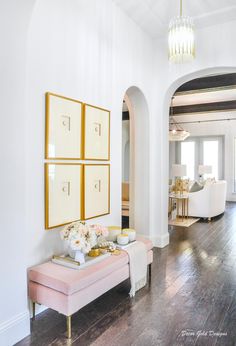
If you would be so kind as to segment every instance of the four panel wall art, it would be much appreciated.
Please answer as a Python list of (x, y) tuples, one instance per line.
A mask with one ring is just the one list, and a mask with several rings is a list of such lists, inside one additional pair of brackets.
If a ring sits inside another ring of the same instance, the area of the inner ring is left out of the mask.
[[(51, 161), (45, 163), (45, 228), (50, 229), (61, 226), (74, 221), (85, 220), (108, 214), (110, 213), (110, 164), (88, 164), (74, 161), (79, 160), (110, 161), (110, 112), (104, 109), (83, 103), (73, 99), (51, 93), (46, 93), (46, 118), (45, 159)], [(74, 160), (72, 163), (56, 162), (58, 160)]]

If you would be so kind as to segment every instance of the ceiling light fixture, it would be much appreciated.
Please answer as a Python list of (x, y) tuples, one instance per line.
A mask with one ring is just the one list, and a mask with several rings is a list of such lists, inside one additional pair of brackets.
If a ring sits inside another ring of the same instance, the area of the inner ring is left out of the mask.
[(168, 39), (169, 49), (169, 58), (170, 62), (175, 63), (181, 63), (188, 62), (192, 61), (195, 57), (195, 49), (194, 28), (193, 21), (190, 17), (182, 15), (182, 0), (180, 0), (180, 15), (170, 21), (169, 28), (169, 35)]
[(171, 109), (169, 123), (169, 141), (183, 141), (188, 137), (190, 136), (190, 133), (182, 128), (177, 122), (174, 118), (173, 113), (173, 105), (174, 95), (172, 98), (171, 105)]

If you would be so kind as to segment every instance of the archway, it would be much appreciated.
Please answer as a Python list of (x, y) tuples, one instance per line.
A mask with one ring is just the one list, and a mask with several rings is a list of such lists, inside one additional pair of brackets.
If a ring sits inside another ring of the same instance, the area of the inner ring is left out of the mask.
[(161, 213), (162, 221), (162, 225), (165, 231), (168, 232), (168, 224), (167, 220), (168, 210), (168, 187), (169, 165), (169, 143), (168, 139), (169, 119), (169, 108), (171, 103), (171, 99), (176, 90), (183, 84), (189, 81), (197, 78), (206, 77), (212, 75), (231, 73), (236, 72), (236, 67), (216, 67), (214, 68), (209, 68), (196, 71), (185, 75), (180, 77), (174, 81), (172, 83), (167, 90), (165, 94), (164, 102), (163, 115), (163, 144), (162, 142), (163, 148), (163, 153), (161, 162), (162, 176), (163, 177), (161, 190), (162, 198), (162, 209)]
[(129, 179), (129, 193), (130, 197), (129, 206), (129, 223), (130, 227), (135, 228), (138, 234), (140, 234), (148, 236), (149, 226), (149, 199), (150, 193), (149, 168), (150, 164), (149, 159), (149, 112), (147, 102), (145, 97), (141, 90), (138, 87), (132, 86), (125, 91), (124, 99), (128, 108), (130, 120), (130, 156)]

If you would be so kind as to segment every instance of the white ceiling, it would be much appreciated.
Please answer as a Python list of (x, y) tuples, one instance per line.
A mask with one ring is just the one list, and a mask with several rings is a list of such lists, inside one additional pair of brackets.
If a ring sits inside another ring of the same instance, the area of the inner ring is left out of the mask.
[[(153, 38), (159, 38), (167, 34), (170, 19), (179, 14), (179, 0), (112, 0), (125, 12), (147, 33)], [(236, 18), (236, 0), (189, 0), (187, 1), (183, 0), (183, 14), (193, 17), (196, 27), (204, 27), (232, 20)]]

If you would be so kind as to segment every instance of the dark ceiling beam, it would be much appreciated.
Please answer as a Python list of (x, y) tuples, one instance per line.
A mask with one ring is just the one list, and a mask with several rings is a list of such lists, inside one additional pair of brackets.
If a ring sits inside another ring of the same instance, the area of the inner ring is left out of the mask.
[(236, 100), (232, 101), (216, 102), (212, 103), (198, 104), (191, 105), (179, 106), (173, 107), (173, 115), (180, 115), (194, 113), (201, 113), (214, 112), (221, 111), (236, 110)]
[(216, 75), (202, 78), (198, 78), (185, 83), (176, 90), (176, 93), (182, 93), (192, 91), (200, 91), (200, 90), (204, 91), (204, 89), (211, 89), (228, 88), (231, 86), (236, 86), (236, 73), (230, 73), (232, 74)]
[(129, 120), (129, 112), (127, 111), (123, 112), (122, 113), (122, 120), (124, 121), (125, 120)]

